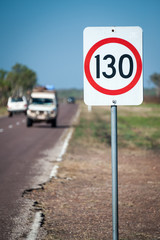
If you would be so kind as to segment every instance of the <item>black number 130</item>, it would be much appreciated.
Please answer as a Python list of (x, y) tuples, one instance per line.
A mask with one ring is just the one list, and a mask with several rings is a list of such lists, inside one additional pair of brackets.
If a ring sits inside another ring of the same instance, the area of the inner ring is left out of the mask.
[[(125, 54), (121, 56), (119, 60), (119, 66), (118, 64), (119, 69), (119, 73), (122, 78), (127, 78), (131, 77), (131, 76), (133, 72), (133, 60), (131, 56), (127, 54)], [(103, 76), (106, 78), (113, 78), (116, 74), (116, 69), (114, 65), (115, 63), (115, 57), (112, 55), (109, 54), (104, 56), (103, 60), (111, 59), (111, 64), (110, 62), (107, 66), (112, 69), (112, 73), (110, 74), (105, 73), (107, 72), (102, 72)], [(96, 78), (100, 78), (100, 56), (99, 54), (95, 56), (96, 60)], [(122, 66), (123, 65), (123, 61), (126, 57), (129, 61), (129, 70), (128, 74), (124, 74)]]

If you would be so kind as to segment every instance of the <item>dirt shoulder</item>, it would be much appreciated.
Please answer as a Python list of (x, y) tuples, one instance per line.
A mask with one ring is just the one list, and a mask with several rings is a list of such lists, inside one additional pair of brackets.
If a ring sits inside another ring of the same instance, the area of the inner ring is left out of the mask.
[[(112, 201), (111, 158), (111, 151), (110, 146), (103, 143), (93, 142), (86, 136), (86, 141), (80, 141), (72, 138), (70, 145), (63, 159), (59, 164), (59, 168), (57, 178), (52, 178), (51, 181), (43, 185), (43, 189), (33, 191), (27, 196), (35, 201), (37, 207), (42, 209), (44, 216), (44, 223), (42, 228), (47, 235), (42, 239), (49, 240), (54, 239), (63, 240), (112, 240)], [(160, 169), (159, 158), (160, 150), (152, 151), (154, 150), (120, 148), (118, 160), (119, 176), (119, 232), (121, 240), (156, 240), (160, 239), (160, 223), (159, 219), (160, 213)]]
[[(111, 169), (111, 162), (110, 149), (93, 148), (87, 149), (78, 147), (71, 153), (67, 153), (63, 161), (58, 165), (60, 166), (57, 179), (53, 179), (45, 185), (43, 190), (33, 191), (30, 197), (37, 201), (42, 209), (45, 216), (45, 221), (43, 227), (47, 233), (45, 240), (52, 239), (67, 240), (71, 239), (96, 240), (108, 240), (112, 239), (112, 222)], [(133, 151), (121, 149), (119, 151), (119, 225), (120, 239), (132, 239), (137, 240), (150, 239), (160, 239), (160, 224), (159, 220), (160, 212), (160, 205), (159, 196), (160, 198), (159, 152), (147, 151)]]

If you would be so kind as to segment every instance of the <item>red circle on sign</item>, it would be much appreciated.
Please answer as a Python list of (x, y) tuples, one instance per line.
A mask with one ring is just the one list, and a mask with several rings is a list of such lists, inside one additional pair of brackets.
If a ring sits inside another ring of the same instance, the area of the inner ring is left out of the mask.
[[(108, 95), (119, 95), (127, 92), (133, 88), (137, 83), (138, 82), (142, 72), (142, 62), (141, 57), (137, 50), (132, 44), (125, 40), (120, 38), (108, 38), (101, 40), (92, 46), (90, 50), (88, 52), (85, 59), (84, 65), (84, 69), (86, 77), (88, 81), (91, 85), (93, 88), (102, 93)], [(137, 65), (137, 70), (135, 75), (132, 81), (126, 86), (120, 89), (112, 90), (104, 88), (98, 85), (94, 80), (91, 74), (90, 69), (90, 64), (91, 58), (95, 51), (100, 47), (106, 44), (110, 44), (108, 43), (114, 43), (121, 44), (127, 47), (132, 52), (135, 57)]]

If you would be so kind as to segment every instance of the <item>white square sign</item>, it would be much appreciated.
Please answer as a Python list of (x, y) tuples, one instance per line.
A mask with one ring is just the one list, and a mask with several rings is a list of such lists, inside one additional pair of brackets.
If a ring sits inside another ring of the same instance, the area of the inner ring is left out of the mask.
[(142, 103), (143, 99), (143, 79), (142, 56), (142, 29), (139, 27), (88, 27), (84, 29), (83, 42), (84, 72), (84, 100), (87, 105), (95, 106), (98, 105), (100, 106), (105, 105), (138, 105)]

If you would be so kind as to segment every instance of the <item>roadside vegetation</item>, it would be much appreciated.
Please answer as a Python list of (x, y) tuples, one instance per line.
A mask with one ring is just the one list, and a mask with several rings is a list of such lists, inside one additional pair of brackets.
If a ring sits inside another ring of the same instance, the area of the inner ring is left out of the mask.
[[(130, 148), (134, 149), (135, 148), (158, 149), (160, 145), (160, 104), (153, 103), (149, 104), (144, 103), (140, 106), (134, 107), (117, 107), (118, 111), (118, 121), (117, 119), (118, 127), (118, 141), (119, 147)], [(88, 109), (84, 106), (82, 106), (82, 110), (81, 117), (79, 123), (76, 128), (74, 133), (74, 137), (76, 140), (84, 142), (87, 135), (87, 141), (90, 142), (96, 141), (102, 143), (110, 145), (111, 143), (111, 130), (110, 109), (109, 107), (103, 108), (105, 107), (93, 107), (91, 112), (88, 112)]]
[(73, 88), (69, 89), (57, 89), (57, 92), (59, 100), (63, 100), (68, 98), (69, 97), (74, 97), (76, 99), (82, 99), (83, 97), (83, 91), (82, 89), (78, 89)]
[(5, 107), (0, 107), (0, 116), (6, 116), (7, 114), (7, 108)]

